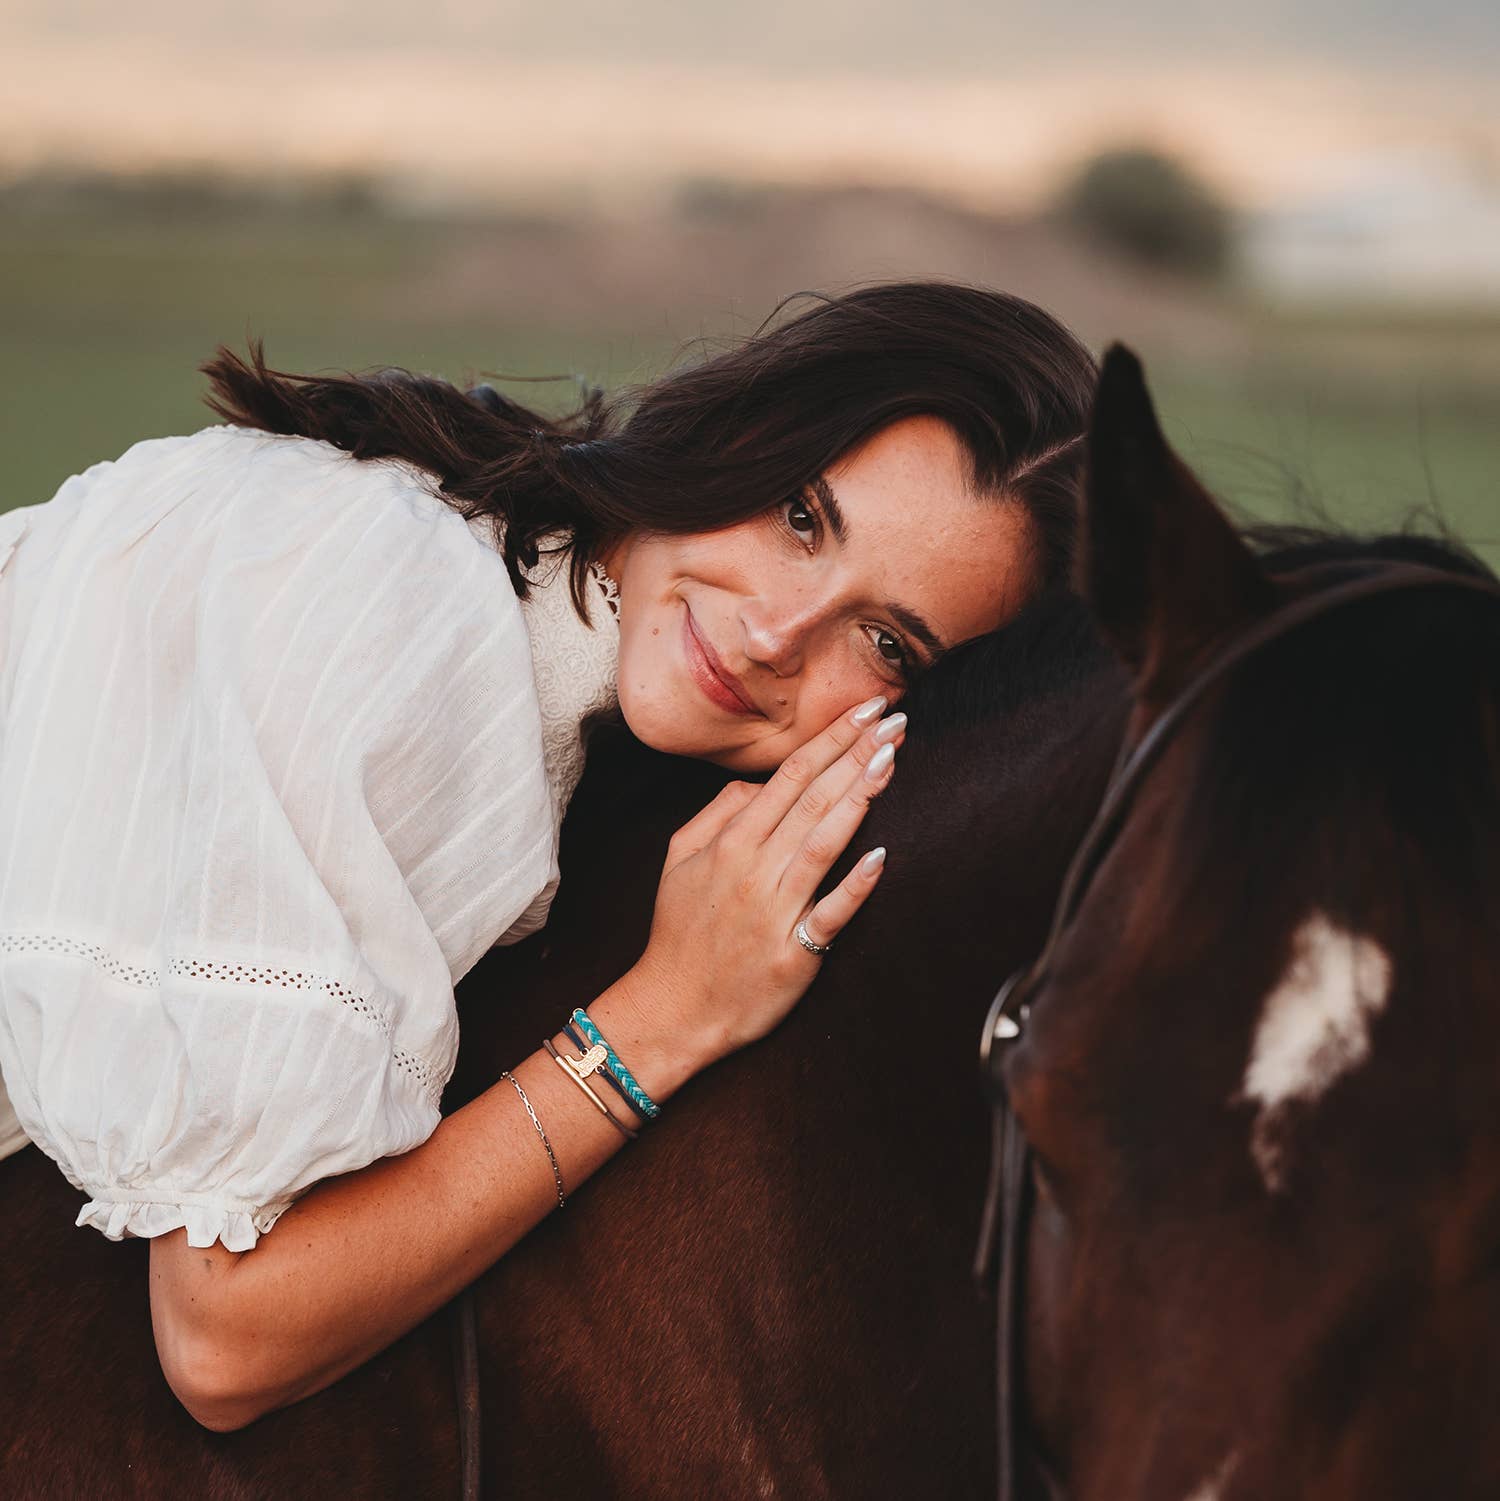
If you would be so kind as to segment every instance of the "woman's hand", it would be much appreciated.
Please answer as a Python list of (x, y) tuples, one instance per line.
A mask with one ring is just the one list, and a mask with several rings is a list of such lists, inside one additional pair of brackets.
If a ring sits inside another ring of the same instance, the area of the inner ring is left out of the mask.
[(627, 978), (632, 992), (652, 1008), (648, 1028), (660, 1047), (699, 1069), (769, 1032), (802, 996), (816, 974), (821, 959), (798, 943), (793, 930), (801, 918), (814, 943), (831, 944), (874, 889), (883, 867), (884, 850), (873, 851), (855, 864), (839, 885), (813, 905), (816, 889), (850, 842), (873, 799), (890, 781), (895, 750), (903, 740), (906, 717), (899, 713), (873, 725), (887, 701), (878, 698), (850, 712), (791, 754), (766, 784), (730, 782), (708, 806), (674, 835), (668, 849), (646, 952)]

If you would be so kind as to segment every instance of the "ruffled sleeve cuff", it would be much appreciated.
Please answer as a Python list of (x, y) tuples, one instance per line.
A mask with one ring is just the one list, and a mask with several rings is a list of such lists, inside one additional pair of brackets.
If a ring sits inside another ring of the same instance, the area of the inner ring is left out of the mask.
[(265, 1205), (207, 1195), (179, 1195), (174, 1199), (137, 1198), (121, 1192), (101, 1191), (81, 1207), (75, 1225), (95, 1227), (109, 1239), (150, 1238), (186, 1227), (189, 1247), (206, 1248), (219, 1241), (232, 1253), (254, 1249), (260, 1234), (269, 1231), (293, 1199)]

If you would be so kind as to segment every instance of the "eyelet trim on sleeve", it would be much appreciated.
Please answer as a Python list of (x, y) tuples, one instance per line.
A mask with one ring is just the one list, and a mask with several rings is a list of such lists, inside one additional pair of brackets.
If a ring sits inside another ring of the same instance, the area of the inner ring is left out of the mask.
[[(393, 1036), (390, 1023), (377, 1006), (338, 981), (318, 974), (281, 968), (172, 957), (166, 964), (167, 977), (211, 983), (239, 984), (322, 993), (348, 1007), (378, 1029), (389, 1040)], [(159, 988), (164, 973), (154, 967), (124, 963), (97, 944), (61, 935), (11, 932), (0, 934), (0, 953), (42, 953), (83, 960), (118, 983), (144, 988)], [(420, 1056), (392, 1046), (391, 1062), (415, 1080), (433, 1104), (438, 1105), (446, 1080), (432, 1064)]]

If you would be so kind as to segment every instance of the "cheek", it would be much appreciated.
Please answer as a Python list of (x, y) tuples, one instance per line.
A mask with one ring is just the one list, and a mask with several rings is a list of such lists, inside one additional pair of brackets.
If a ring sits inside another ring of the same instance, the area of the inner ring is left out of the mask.
[(685, 692), (676, 660), (677, 647), (660, 612), (649, 613), (633, 621), (622, 621), (618, 673), (621, 703), (628, 716), (632, 705), (640, 709), (654, 708), (656, 712), (680, 715), (691, 712), (698, 706)]
[(900, 690), (877, 677), (860, 679), (857, 675), (853, 683), (810, 690), (804, 683), (798, 691), (795, 717), (784, 727), (750, 745), (707, 757), (728, 770), (741, 775), (772, 772), (794, 751), (829, 728), (839, 716), (878, 693), (884, 693), (893, 706), (900, 696)]
[(842, 713), (878, 694), (884, 695), (892, 705), (902, 696), (903, 687), (864, 664), (851, 651), (841, 651), (827, 658), (808, 662), (797, 687), (794, 727), (799, 743), (824, 730)]

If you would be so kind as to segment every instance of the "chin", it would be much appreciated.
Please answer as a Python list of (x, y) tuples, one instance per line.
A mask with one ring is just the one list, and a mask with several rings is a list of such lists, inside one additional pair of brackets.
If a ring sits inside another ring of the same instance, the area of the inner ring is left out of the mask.
[(645, 745), (659, 752), (707, 761), (737, 773), (753, 774), (774, 769), (780, 760), (759, 745), (725, 742), (723, 726), (696, 715), (677, 702), (637, 696), (622, 690), (620, 704), (622, 717), (632, 734)]
[(726, 750), (723, 742), (701, 718), (692, 714), (676, 701), (631, 693), (622, 686), (620, 694), (620, 709), (623, 719), (633, 735), (644, 744), (663, 753), (711, 759)]

